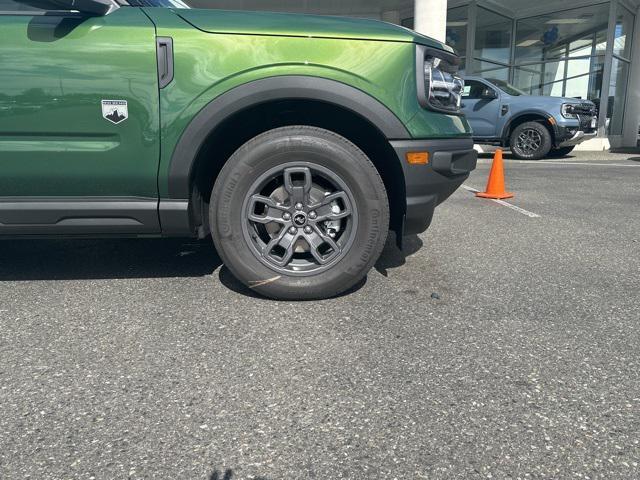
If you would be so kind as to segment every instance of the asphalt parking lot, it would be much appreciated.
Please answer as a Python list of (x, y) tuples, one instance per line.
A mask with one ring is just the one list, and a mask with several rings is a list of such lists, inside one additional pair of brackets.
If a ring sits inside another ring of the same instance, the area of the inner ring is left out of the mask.
[[(461, 478), (636, 479), (640, 473), (640, 155), (580, 154), (566, 160), (550, 162), (506, 162), (508, 187), (517, 194), (511, 203), (539, 216), (530, 216), (460, 190), (440, 208), (429, 232), (407, 240), (405, 255), (389, 243), (380, 262), (364, 284), (348, 295), (322, 302), (290, 303), (258, 299), (232, 279), (208, 244), (175, 240), (4, 241), (0, 243), (0, 479), (149, 478), (223, 480), (256, 479), (450, 479)], [(490, 165), (485, 159), (466, 184), (481, 190)]]

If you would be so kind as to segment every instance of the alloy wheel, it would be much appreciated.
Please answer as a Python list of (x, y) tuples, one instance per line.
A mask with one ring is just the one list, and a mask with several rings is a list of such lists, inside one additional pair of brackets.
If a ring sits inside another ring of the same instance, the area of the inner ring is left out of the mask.
[(540, 148), (543, 142), (543, 138), (539, 131), (533, 128), (525, 128), (518, 136), (516, 142), (516, 146), (524, 155), (529, 156), (535, 154)]
[(347, 253), (353, 242), (357, 226), (357, 210), (351, 191), (337, 174), (321, 166), (305, 162), (298, 162), (277, 167), (262, 174), (249, 190), (243, 206), (243, 233), (255, 256), (263, 263), (277, 272), (289, 275), (315, 275), (330, 268)]

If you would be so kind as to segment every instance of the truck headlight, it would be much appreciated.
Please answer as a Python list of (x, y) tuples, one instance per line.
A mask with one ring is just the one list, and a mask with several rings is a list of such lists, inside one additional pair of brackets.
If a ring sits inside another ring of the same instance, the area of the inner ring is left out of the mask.
[(460, 114), (464, 84), (464, 80), (457, 75), (459, 60), (455, 55), (419, 46), (417, 48), (419, 74), (418, 81), (418, 97), (422, 107), (446, 113)]
[(571, 104), (563, 104), (561, 108), (561, 112), (562, 116), (566, 118), (575, 119), (577, 118), (577, 114), (575, 112), (575, 105)]

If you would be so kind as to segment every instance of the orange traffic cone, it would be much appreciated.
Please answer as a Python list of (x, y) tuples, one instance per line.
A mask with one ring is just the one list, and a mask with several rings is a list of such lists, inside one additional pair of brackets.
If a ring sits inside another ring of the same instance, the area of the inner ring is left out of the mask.
[(498, 149), (495, 153), (494, 160), (491, 168), (487, 185), (486, 192), (480, 192), (476, 193), (477, 197), (493, 199), (505, 199), (514, 197), (514, 193), (506, 192), (505, 189), (504, 168), (503, 163), (503, 153), (501, 149)]

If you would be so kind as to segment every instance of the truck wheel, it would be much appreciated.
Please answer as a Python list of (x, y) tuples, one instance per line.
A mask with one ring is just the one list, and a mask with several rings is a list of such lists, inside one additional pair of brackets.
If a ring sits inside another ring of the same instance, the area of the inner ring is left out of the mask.
[(554, 149), (553, 149), (549, 152), (547, 156), (551, 158), (559, 158), (564, 157), (571, 153), (575, 148), (575, 146), (570, 146), (566, 147)]
[(552, 139), (549, 130), (542, 124), (535, 122), (526, 122), (516, 127), (512, 133), (510, 139), (510, 148), (512, 153), (517, 159), (536, 160), (543, 158), (548, 154), (552, 146)]
[(249, 141), (233, 154), (220, 173), (212, 192), (209, 215), (212, 237), (222, 260), (237, 279), (258, 293), (276, 299), (301, 300), (328, 298), (344, 292), (362, 280), (380, 256), (388, 233), (389, 209), (386, 191), (382, 180), (373, 164), (360, 149), (343, 137), (323, 129), (304, 126), (291, 126), (269, 131)]

